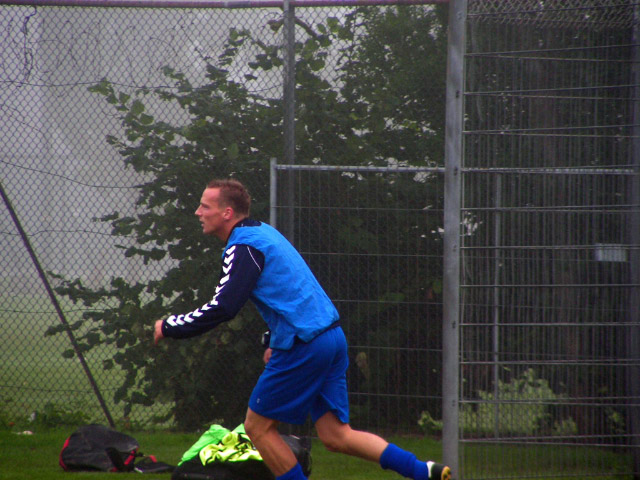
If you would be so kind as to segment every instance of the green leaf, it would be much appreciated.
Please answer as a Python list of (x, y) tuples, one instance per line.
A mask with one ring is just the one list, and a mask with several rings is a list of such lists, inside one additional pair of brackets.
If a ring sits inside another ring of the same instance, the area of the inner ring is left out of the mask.
[(234, 160), (238, 158), (239, 150), (238, 144), (236, 143), (232, 143), (228, 148), (227, 152), (230, 159)]
[(322, 70), (325, 66), (325, 61), (322, 59), (317, 58), (310, 61), (310, 66), (313, 71), (318, 71)]
[(72, 349), (65, 349), (62, 354), (63, 358), (70, 359), (75, 357), (76, 356), (76, 352)]
[(89, 347), (100, 344), (101, 343), (101, 339), (100, 334), (94, 332), (90, 332), (85, 336), (85, 340), (86, 340)]
[(113, 93), (113, 89), (111, 83), (104, 78), (98, 83), (89, 87), (88, 86), (88, 91), (106, 96)]
[(143, 103), (139, 100), (135, 100), (132, 104), (130, 109), (130, 113), (135, 116), (137, 116), (144, 112), (145, 108)]
[(153, 123), (154, 119), (154, 117), (150, 115), (146, 114), (141, 114), (139, 118), (140, 123), (144, 125), (149, 125)]

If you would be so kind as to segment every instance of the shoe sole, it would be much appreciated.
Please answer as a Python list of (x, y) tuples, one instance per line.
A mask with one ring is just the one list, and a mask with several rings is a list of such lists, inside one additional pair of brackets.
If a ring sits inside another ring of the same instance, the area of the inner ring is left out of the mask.
[(441, 476), (441, 480), (451, 480), (452, 475), (451, 474), (451, 469), (447, 466), (445, 466), (442, 471)]

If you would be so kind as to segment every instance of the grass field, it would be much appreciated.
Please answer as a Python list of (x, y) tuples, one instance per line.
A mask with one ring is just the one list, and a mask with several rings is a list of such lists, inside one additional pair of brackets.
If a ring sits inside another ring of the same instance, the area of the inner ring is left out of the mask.
[[(586, 477), (604, 479), (630, 479), (632, 476), (622, 476), (619, 472), (630, 471), (630, 456), (594, 449), (585, 456), (585, 447), (572, 449), (547, 446), (508, 447), (493, 445), (464, 445), (464, 478), (529, 478), (566, 480)], [(0, 431), (0, 480), (55, 479), (113, 479), (113, 473), (91, 472), (65, 473), (58, 464), (58, 457), (65, 439), (74, 429), (54, 429), (27, 435), (20, 435), (6, 431)], [(378, 465), (354, 458), (327, 452), (318, 441), (314, 440), (312, 450), (313, 468), (311, 479), (316, 480), (381, 480), (401, 479), (398, 475), (380, 469)], [(167, 432), (131, 433), (139, 441), (141, 453), (156, 455), (159, 461), (175, 465), (187, 449), (199, 438), (199, 434), (191, 434)], [(393, 437), (391, 441), (417, 454), (419, 458), (440, 460), (442, 454), (440, 442), (429, 438), (417, 437)], [(151, 480), (170, 479), (170, 474), (150, 474), (143, 477)], [(141, 478), (138, 473), (123, 474), (117, 478)]]
[[(71, 348), (69, 337), (64, 333), (51, 336), (44, 336), (48, 328), (60, 324), (60, 320), (47, 296), (41, 292), (28, 295), (13, 294), (1, 297), (0, 322), (0, 415), (4, 414), (12, 421), (21, 421), (35, 412), (41, 415), (46, 409), (69, 406), (84, 416), (86, 421), (105, 422), (105, 415), (78, 358), (63, 358), (63, 352)], [(121, 385), (124, 374), (116, 368), (108, 371), (103, 370), (103, 361), (112, 358), (116, 350), (111, 346), (101, 346), (93, 349), (85, 354), (85, 359), (111, 415), (119, 424), (122, 420), (122, 405), (116, 405), (113, 401), (113, 393)], [(72, 323), (79, 319), (82, 312), (78, 306), (63, 298), (58, 298), (65, 313), (67, 322)], [(164, 413), (168, 407), (159, 404), (142, 412), (135, 408), (130, 417), (134, 420)]]
[[(53, 430), (31, 435), (19, 435), (5, 431), (0, 433), (0, 479), (14, 480), (41, 479), (71, 479), (77, 480), (88, 479), (96, 480), (105, 479), (113, 479), (113, 473), (92, 472), (64, 472), (58, 464), (58, 457), (65, 439), (71, 432), (64, 430)], [(394, 474), (382, 470), (375, 464), (354, 458), (327, 452), (321, 444), (315, 440), (312, 449), (313, 469), (311, 478), (315, 480), (361, 480), (402, 478)], [(159, 461), (175, 465), (184, 453), (200, 436), (196, 434), (168, 433), (133, 433), (138, 442), (142, 453), (155, 455)], [(398, 438), (393, 441), (411, 450), (422, 458), (441, 458), (441, 444), (435, 440), (419, 438)], [(150, 480), (157, 479), (170, 480), (170, 474), (150, 474), (143, 477)], [(141, 478), (139, 473), (121, 473), (117, 479)]]
[[(49, 326), (60, 323), (51, 306), (44, 297), (34, 308), (34, 296), (11, 295), (3, 298), (0, 313), (0, 426), (15, 424), (9, 432), (0, 427), (0, 479), (70, 478), (70, 474), (62, 471), (56, 462), (64, 440), (74, 429), (71, 423), (107, 423), (78, 361), (62, 358), (62, 352), (71, 347), (66, 334), (47, 338), (44, 334)], [(584, 477), (604, 479), (631, 479), (620, 473), (632, 471), (632, 460), (627, 452), (581, 446), (506, 446), (466, 443), (460, 446), (461, 464), (466, 478), (487, 479), (522, 478), (574, 479)], [(328, 453), (316, 442), (313, 449), (314, 469), (312, 479), (317, 480), (347, 479), (352, 480), (401, 478), (391, 473), (382, 471), (378, 466), (356, 459)], [(142, 452), (156, 455), (159, 460), (174, 464), (200, 435), (162, 432), (133, 434), (140, 442)], [(113, 391), (120, 385), (121, 375), (117, 370), (103, 371), (102, 360), (112, 357), (113, 351), (105, 348), (90, 351), (87, 360), (119, 429), (126, 430), (121, 408), (112, 402)], [(441, 459), (441, 444), (431, 439), (402, 437), (393, 440), (417, 454), (421, 458)], [(134, 410), (132, 428), (147, 428), (151, 425), (139, 420), (160, 412), (167, 407), (161, 404), (141, 413)], [(113, 474), (89, 473), (75, 473), (73, 478), (113, 478)], [(71, 322), (78, 313), (73, 305), (63, 305)], [(34, 435), (18, 435), (14, 432), (28, 429), (36, 431)], [(170, 475), (146, 475), (146, 479), (168, 479)], [(30, 424), (29, 417), (32, 412), (37, 412), (37, 420)], [(60, 428), (54, 430), (37, 428), (52, 425)]]

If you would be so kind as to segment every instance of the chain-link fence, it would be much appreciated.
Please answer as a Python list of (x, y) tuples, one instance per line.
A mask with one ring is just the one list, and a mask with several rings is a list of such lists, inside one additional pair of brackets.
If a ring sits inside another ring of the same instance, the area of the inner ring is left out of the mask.
[[(276, 226), (286, 229), (286, 222), (293, 220), (294, 241), (328, 290), (343, 318), (343, 327), (350, 343), (352, 369), (349, 378), (352, 424), (382, 432), (415, 432), (419, 422), (429, 434), (439, 434), (436, 422), (442, 418), (441, 368), (442, 360), (442, 218), (443, 214), (442, 169), (435, 167), (399, 167), (295, 165), (275, 165), (272, 178), (277, 200), (274, 214)], [(293, 184), (295, 201), (292, 207), (287, 201)]]
[[(136, 245), (134, 234), (113, 236), (111, 224), (95, 220), (118, 211), (123, 216), (136, 216), (143, 208), (136, 204), (141, 186), (151, 175), (126, 166), (117, 148), (108, 144), (107, 136), (126, 137), (125, 128), (111, 99), (90, 89), (104, 79), (118, 91), (119, 100), (143, 89), (178, 91), (174, 81), (163, 68), (172, 68), (197, 87), (206, 81), (206, 66), (223, 52), (231, 29), (246, 30), (269, 43), (281, 43), (280, 35), (268, 26), (283, 15), (279, 9), (234, 10), (230, 9), (124, 9), (5, 6), (0, 8), (2, 28), (2, 140), (0, 149), (3, 187), (27, 236), (23, 239), (5, 207), (2, 214), (2, 313), (3, 317), (2, 378), (2, 399), (9, 411), (24, 414), (58, 411), (67, 404), (95, 419), (103, 415), (79, 359), (83, 357), (113, 418), (122, 420), (122, 406), (116, 406), (113, 399), (125, 376), (119, 369), (103, 370), (103, 364), (115, 356), (117, 347), (104, 344), (82, 354), (82, 345), (65, 360), (61, 355), (70, 348), (69, 337), (44, 335), (48, 328), (64, 322), (74, 325), (88, 308), (59, 294), (63, 315), (58, 315), (47, 293), (45, 280), (56, 286), (51, 273), (69, 279), (80, 279), (87, 288), (99, 289), (118, 277), (127, 282), (146, 282), (160, 278), (177, 263), (172, 259), (148, 263), (138, 256), (125, 255), (123, 249)], [(184, 124), (189, 114), (174, 101), (161, 101), (157, 95), (145, 102), (145, 113), (166, 124)], [(251, 88), (278, 99), (282, 89), (282, 74), (277, 70), (263, 72)], [(160, 407), (155, 411), (140, 408), (127, 416), (132, 421), (147, 425), (153, 415), (166, 409)], [(39, 276), (23, 240), (29, 241), (47, 277)], [(249, 186), (257, 197), (266, 195), (267, 169), (264, 178)], [(249, 45), (234, 57), (239, 64), (246, 64), (255, 53)], [(238, 66), (233, 72), (240, 77), (247, 66)]]
[[(146, 351), (153, 319), (171, 313), (185, 313), (210, 296), (218, 276), (218, 244), (191, 240), (199, 232), (194, 214), (205, 181), (211, 177), (233, 175), (242, 179), (252, 191), (254, 216), (268, 220), (270, 158), (309, 164), (442, 165), (446, 27), (444, 11), (428, 5), (362, 7), (282, 8), (84, 8), (5, 5), (0, 8), (2, 30), (1, 157), (3, 199), (2, 228), (2, 409), (10, 418), (29, 416), (111, 421), (144, 426), (155, 420), (195, 429), (215, 419), (230, 424), (241, 421), (251, 386), (260, 368), (259, 338), (263, 327), (252, 308), (205, 339)], [(438, 312), (441, 308), (438, 251), (410, 252), (417, 245), (440, 234), (432, 212), (428, 232), (414, 232), (415, 242), (404, 245), (408, 256), (392, 268), (399, 250), (406, 223), (370, 253), (357, 254), (337, 271), (322, 262), (316, 265), (312, 244), (326, 233), (312, 228), (310, 215), (303, 233), (282, 221), (339, 305), (353, 344), (350, 380), (355, 425), (393, 432), (417, 432), (422, 411), (429, 409), (434, 419), (439, 419)], [(442, 212), (437, 188), (423, 201), (424, 173), (417, 172), (411, 195), (402, 192), (391, 211), (404, 216), (426, 207)], [(377, 190), (360, 189), (350, 208), (361, 215), (390, 194), (374, 174)], [(315, 227), (333, 223), (326, 211), (313, 208), (314, 196), (329, 194), (310, 182), (296, 189), (307, 196)], [(295, 128), (282, 97), (290, 70), (295, 72)], [(410, 282), (402, 287), (399, 276), (407, 261), (428, 256), (429, 266), (416, 267)], [(336, 235), (358, 236), (363, 219), (345, 217)], [(393, 276), (369, 285), (370, 270), (393, 271)], [(369, 225), (370, 249), (384, 221)], [(363, 298), (343, 290), (344, 285), (370, 291)], [(404, 324), (398, 339), (388, 344), (398, 323)], [(386, 328), (376, 328), (387, 316), (395, 318)], [(416, 324), (434, 326), (411, 333)], [(349, 174), (354, 187), (362, 174)], [(421, 276), (428, 270), (429, 278), (423, 286)]]
[[(639, 152), (637, 148), (638, 28), (637, 5), (632, 2), (587, 2), (469, 1), (466, 23), (464, 165), (462, 210), (464, 214), (461, 271), (461, 399), (460, 412), (461, 458), (466, 478), (578, 475), (596, 477), (639, 473), (638, 386), (639, 209), (638, 192)], [(477, 468), (477, 456), (495, 459)], [(610, 455), (614, 446), (621, 456)], [(500, 450), (500, 462), (493, 455)]]
[[(465, 19), (464, 59), (446, 79), (447, 7), (429, 5), (325, 6), (314, 8), (97, 8), (12, 5), (0, 6), (0, 86), (1, 255), (0, 412), (7, 420), (34, 416), (57, 422), (111, 418), (119, 425), (167, 423), (195, 429), (215, 420), (230, 424), (241, 421), (250, 389), (261, 368), (258, 343), (262, 327), (252, 308), (204, 338), (150, 348), (150, 326), (159, 316), (187, 311), (209, 299), (217, 281), (220, 245), (200, 239), (194, 212), (206, 179), (234, 175), (252, 190), (254, 216), (274, 220), (299, 248), (339, 308), (350, 343), (349, 388), (354, 425), (383, 433), (441, 433), (443, 409), (456, 407), (455, 442), (461, 446), (457, 478), (639, 475), (638, 376), (639, 246), (638, 105), (638, 6), (631, 2), (451, 1), (457, 21)], [(462, 144), (460, 189), (445, 193), (445, 84), (464, 71), (464, 109), (448, 139)], [(443, 394), (442, 335), (445, 351), (459, 352), (454, 369), (461, 387), (452, 399)], [(442, 254), (459, 253), (461, 277), (443, 287)], [(448, 238), (442, 217), (456, 213), (442, 198), (460, 198), (459, 232)], [(460, 294), (459, 305), (442, 303), (452, 289)], [(448, 332), (442, 323), (460, 308)]]

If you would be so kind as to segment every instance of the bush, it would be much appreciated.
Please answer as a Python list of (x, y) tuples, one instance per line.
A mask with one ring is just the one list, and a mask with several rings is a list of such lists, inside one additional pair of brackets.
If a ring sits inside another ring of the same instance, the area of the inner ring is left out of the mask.
[(475, 408), (468, 404), (463, 405), (461, 412), (461, 420), (464, 430), (482, 435), (492, 433), (515, 435), (530, 435), (549, 423), (551, 418), (548, 405), (559, 398), (552, 390), (547, 381), (536, 377), (534, 369), (527, 369), (518, 377), (507, 383), (498, 380), (498, 399), (493, 392), (478, 391), (480, 399)]
[(443, 426), (443, 422), (434, 419), (428, 411), (423, 411), (418, 422), (418, 424), (426, 435), (440, 435), (442, 431)]

